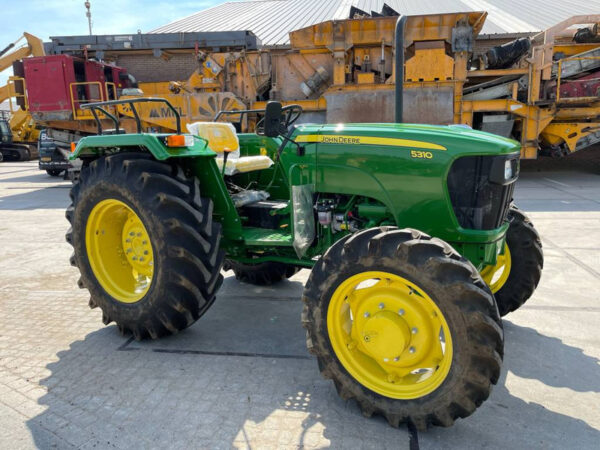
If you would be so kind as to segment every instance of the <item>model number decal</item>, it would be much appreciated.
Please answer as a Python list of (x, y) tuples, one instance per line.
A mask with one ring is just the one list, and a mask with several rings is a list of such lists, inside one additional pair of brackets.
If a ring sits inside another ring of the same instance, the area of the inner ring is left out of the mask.
[(410, 155), (413, 158), (430, 159), (434, 158), (432, 152), (425, 151), (411, 150)]

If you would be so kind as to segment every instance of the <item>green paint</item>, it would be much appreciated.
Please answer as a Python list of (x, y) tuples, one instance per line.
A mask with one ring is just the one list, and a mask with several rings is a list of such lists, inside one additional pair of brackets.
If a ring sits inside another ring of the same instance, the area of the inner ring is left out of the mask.
[[(320, 198), (342, 193), (348, 204), (338, 206), (338, 211), (348, 220), (350, 212), (357, 209), (364, 227), (387, 225), (416, 228), (450, 243), (480, 269), (486, 264), (494, 264), (498, 252), (502, 248), (508, 223), (495, 230), (468, 230), (460, 227), (453, 211), (446, 184), (447, 175), (452, 164), (458, 157), (482, 155), (511, 155), (519, 153), (519, 144), (515, 141), (457, 126), (440, 126), (397, 124), (347, 124), (343, 125), (299, 125), (293, 134), (294, 139), (302, 136), (304, 155), (298, 155), (295, 146), (289, 144), (283, 149), (279, 162), (269, 169), (233, 176), (230, 181), (243, 188), (268, 190), (273, 200), (290, 201), (291, 186), (311, 184)], [(80, 140), (72, 157), (96, 157), (118, 151), (146, 149), (158, 160), (182, 158), (180, 164), (199, 179), (203, 195), (214, 200), (214, 218), (223, 225), (222, 246), (230, 258), (245, 262), (278, 261), (308, 266), (336, 240), (346, 235), (347, 231), (333, 233), (331, 229), (317, 225), (317, 235), (314, 243), (302, 260), (298, 260), (292, 247), (291, 216), (283, 217), (280, 230), (265, 230), (243, 226), (244, 219), (235, 208), (215, 162), (215, 154), (202, 140), (197, 140), (194, 146), (177, 149), (165, 147), (165, 134), (125, 134), (87, 137)], [(282, 140), (247, 133), (239, 135), (242, 156), (268, 154), (275, 162)], [(427, 143), (435, 144), (436, 149), (427, 149)]]
[(69, 158), (72, 159), (99, 156), (112, 153), (116, 147), (121, 151), (136, 150), (144, 148), (151, 152), (156, 159), (161, 161), (171, 158), (191, 157), (202, 156), (212, 156), (216, 155), (213, 151), (208, 148), (206, 141), (196, 138), (193, 147), (166, 147), (165, 140), (168, 134), (159, 134), (143, 133), (141, 134), (122, 134), (91, 136), (85, 137), (79, 140), (75, 150)]

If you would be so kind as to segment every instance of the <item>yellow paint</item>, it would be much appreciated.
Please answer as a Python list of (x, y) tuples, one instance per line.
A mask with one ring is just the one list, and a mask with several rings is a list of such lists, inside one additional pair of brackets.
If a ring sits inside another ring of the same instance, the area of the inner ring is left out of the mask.
[(371, 84), (375, 83), (375, 76), (374, 72), (359, 72), (357, 75), (357, 82), (360, 84)]
[(454, 58), (446, 54), (444, 41), (428, 41), (424, 43), (419, 42), (415, 44), (415, 55), (406, 61), (405, 68), (405, 77), (407, 81), (439, 81), (452, 79), (454, 74)]
[(509, 276), (512, 264), (510, 251), (508, 246), (505, 242), (504, 253), (497, 256), (497, 261), (495, 266), (486, 266), (481, 272), (481, 276), (494, 294), (500, 290), (505, 284)]
[(551, 145), (558, 145), (565, 142), (571, 152), (575, 151), (577, 143), (580, 139), (600, 129), (600, 123), (596, 122), (560, 122), (556, 123), (552, 123), (542, 130), (541, 136), (544, 141)]
[(420, 141), (396, 138), (387, 138), (367, 136), (332, 135), (301, 135), (296, 138), (296, 142), (311, 143), (347, 144), (350, 145), (370, 145), (389, 146), (410, 147), (444, 151), (447, 149), (440, 145), (432, 143)]
[(105, 199), (96, 204), (88, 216), (85, 234), (85, 239), (88, 259), (93, 272), (98, 282), (107, 293), (116, 300), (123, 303), (134, 303), (142, 299), (149, 289), (153, 278), (154, 261), (152, 245), (147, 230), (139, 216), (134, 212), (132, 208), (120, 200), (112, 199)]
[(329, 339), (336, 356), (351, 376), (363, 386), (385, 397), (397, 399), (413, 399), (423, 397), (437, 389), (446, 378), (450, 370), (453, 355), (451, 334), (443, 313), (427, 293), (414, 283), (400, 276), (388, 272), (370, 271), (356, 274), (343, 281), (332, 295), (327, 311), (327, 328)]

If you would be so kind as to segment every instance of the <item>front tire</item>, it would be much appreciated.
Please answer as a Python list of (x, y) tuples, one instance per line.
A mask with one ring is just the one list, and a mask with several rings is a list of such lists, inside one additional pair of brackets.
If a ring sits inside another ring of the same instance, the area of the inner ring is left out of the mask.
[(124, 153), (97, 159), (82, 169), (81, 176), (71, 189), (72, 204), (67, 210), (66, 216), (72, 226), (66, 237), (75, 249), (70, 263), (79, 268), (81, 275), (79, 285), (88, 289), (91, 295), (90, 306), (101, 308), (105, 325), (114, 320), (122, 333), (131, 332), (136, 339), (155, 338), (175, 333), (193, 324), (212, 304), (223, 279), (220, 273), (225, 253), (219, 249), (220, 225), (212, 221), (212, 200), (200, 197), (198, 179), (185, 177), (177, 167), (155, 161), (145, 154)]
[[(541, 239), (529, 217), (518, 208), (511, 206), (508, 217), (511, 222), (507, 233), (504, 255), (499, 255), (497, 265), (485, 268), (482, 272), (482, 277), (489, 285), (495, 297), (500, 314), (504, 316), (522, 306), (533, 294), (540, 280), (544, 261)], [(500, 265), (504, 265), (500, 277), (496, 273)]]
[(499, 378), (503, 352), (503, 334), (501, 321), (492, 295), (474, 267), (447, 243), (414, 230), (383, 227), (359, 232), (334, 244), (314, 266), (304, 292), (303, 324), (307, 330), (307, 344), (310, 352), (317, 356), (319, 367), (324, 377), (332, 379), (339, 394), (343, 399), (355, 398), (365, 415), (382, 414), (393, 427), (406, 421), (421, 430), (431, 425), (451, 426), (456, 418), (469, 416), (489, 396), (492, 386)]

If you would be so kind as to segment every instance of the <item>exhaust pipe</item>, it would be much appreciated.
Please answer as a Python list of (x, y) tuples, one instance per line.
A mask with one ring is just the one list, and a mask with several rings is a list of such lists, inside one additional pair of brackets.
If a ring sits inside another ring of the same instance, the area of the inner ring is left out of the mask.
[(396, 123), (403, 123), (403, 90), (404, 68), (404, 36), (405, 24), (407, 19), (407, 15), (402, 15), (397, 20), (395, 28), (395, 117)]

